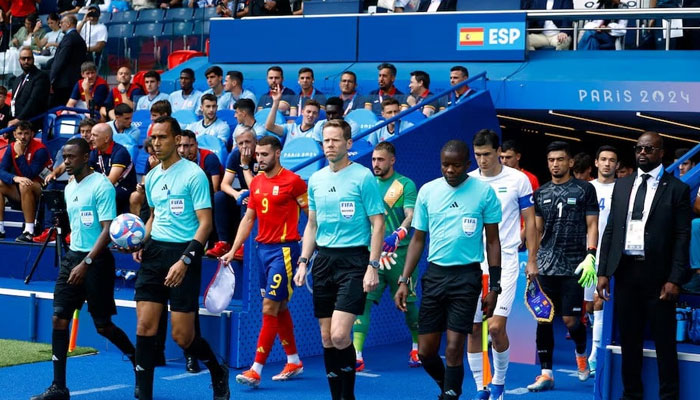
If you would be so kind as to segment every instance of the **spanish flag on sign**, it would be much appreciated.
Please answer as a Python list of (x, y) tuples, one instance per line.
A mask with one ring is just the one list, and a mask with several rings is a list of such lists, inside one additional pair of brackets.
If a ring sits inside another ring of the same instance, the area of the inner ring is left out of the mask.
[(459, 35), (459, 40), (460, 46), (483, 46), (484, 42), (484, 28), (460, 28)]

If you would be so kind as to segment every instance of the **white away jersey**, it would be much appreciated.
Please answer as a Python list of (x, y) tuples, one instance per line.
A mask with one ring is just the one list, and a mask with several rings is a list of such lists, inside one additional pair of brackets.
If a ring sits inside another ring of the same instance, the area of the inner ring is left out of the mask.
[(615, 183), (604, 184), (599, 182), (597, 179), (589, 182), (595, 187), (599, 210), (598, 229), (598, 242), (596, 258), (598, 261), (604, 229), (605, 230), (610, 212), (612, 194)]

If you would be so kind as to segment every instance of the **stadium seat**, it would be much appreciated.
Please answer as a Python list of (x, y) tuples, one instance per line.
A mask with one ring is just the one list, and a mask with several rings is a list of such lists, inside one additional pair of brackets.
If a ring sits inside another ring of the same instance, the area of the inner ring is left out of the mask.
[(107, 54), (107, 61), (111, 71), (116, 71), (121, 66), (129, 61), (128, 48), (128, 38), (132, 37), (133, 31), (133, 25), (127, 24), (111, 24), (108, 28), (108, 39), (103, 54)]
[(139, 12), (136, 21), (138, 23), (143, 23), (162, 22), (164, 19), (165, 13), (163, 9), (144, 9)]
[[(145, 127), (145, 130), (149, 126), (151, 122), (150, 115), (150, 110), (136, 110), (133, 114), (132, 120), (132, 124), (138, 128), (141, 129)], [(140, 142), (139, 145), (143, 145)]]
[[(208, 22), (208, 20), (217, 16), (215, 7), (210, 7), (206, 8), (198, 8), (194, 9), (193, 18), (196, 21), (204, 21)], [(207, 32), (208, 34), (208, 29)]]
[(45, 27), (45, 31), (48, 27), (48, 23), (47, 22), (49, 14), (39, 15), (39, 19), (41, 22), (43, 27)]
[(283, 167), (296, 172), (302, 179), (307, 180), (314, 172), (323, 167), (326, 160), (322, 157), (317, 161), (297, 171), (295, 168), (302, 163), (312, 158), (317, 157), (323, 154), (321, 146), (314, 140), (310, 138), (299, 138), (289, 142), (285, 145), (281, 154), (280, 161)]
[(180, 21), (178, 22), (168, 22), (164, 24), (163, 38), (170, 41), (170, 52), (172, 53), (179, 50), (188, 50), (188, 37), (192, 36), (193, 28), (191, 21)]
[[(264, 124), (267, 119), (270, 110), (269, 108), (267, 109), (263, 109), (255, 113), (255, 120), (263, 124)], [(275, 123), (279, 125), (286, 123), (286, 119), (285, 118), (281, 112), (277, 111), (277, 114), (275, 119)]]
[(405, 121), (410, 122), (415, 125), (425, 120), (426, 119), (425, 115), (421, 112), (421, 108), (416, 110), (406, 115), (401, 118), (401, 121)]
[(225, 147), (217, 137), (210, 135), (205, 134), (197, 136), (198, 146), (203, 149), (209, 150), (215, 154), (219, 159), (224, 166), (228, 157), (228, 153)]
[(135, 69), (140, 70), (147, 70), (161, 68), (161, 55), (160, 48), (169, 44), (162, 37), (163, 27), (163, 23), (144, 23), (135, 25), (134, 34), (128, 41), (129, 48), (129, 52), (131, 59), (136, 61)]
[(129, 153), (131, 157), (132, 161), (135, 161), (137, 156), (138, 146), (130, 136), (126, 134), (114, 134), (113, 137), (113, 141), (125, 147)]
[(372, 111), (364, 109), (357, 109), (350, 112), (345, 118), (347, 120), (351, 120), (355, 122), (359, 127), (360, 131), (363, 131), (372, 127), (378, 122), (378, 118)]
[(108, 12), (104, 12), (106, 13), (101, 13), (99, 18), (98, 22), (104, 24), (110, 24), (112, 16), (112, 13)]
[(194, 10), (190, 8), (185, 7), (179, 8), (169, 9), (166, 14), (164, 20), (167, 21), (189, 21), (192, 19)]
[(112, 13), (112, 17), (110, 21), (111, 24), (130, 24), (134, 23), (137, 19), (138, 15), (138, 11), (132, 10), (122, 12)]
[(192, 58), (197, 57), (205, 56), (204, 53), (192, 50), (177, 50), (171, 52), (168, 56), (168, 69), (172, 69), (181, 64)]
[(179, 123), (183, 127), (191, 123), (200, 120), (197, 116), (193, 111), (187, 110), (177, 110), (172, 115)]
[(203, 51), (205, 50), (205, 43), (209, 36), (209, 32), (210, 22), (207, 20), (203, 21), (199, 20), (195, 20), (193, 27), (192, 37), (188, 39), (188, 49), (193, 49)]
[(372, 151), (373, 145), (367, 140), (367, 136), (366, 136), (358, 140), (354, 141), (352, 147), (348, 153), (349, 157), (354, 160), (359, 156), (363, 155), (369, 151)]
[(235, 111), (233, 110), (218, 110), (217, 113), (217, 117), (222, 120), (226, 122), (229, 126), (230, 130), (233, 132), (237, 125), (237, 120), (235, 117)]

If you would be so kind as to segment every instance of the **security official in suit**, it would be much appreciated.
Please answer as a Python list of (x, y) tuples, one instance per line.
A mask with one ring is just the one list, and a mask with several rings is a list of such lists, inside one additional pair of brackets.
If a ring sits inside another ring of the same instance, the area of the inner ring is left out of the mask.
[[(39, 115), (47, 111), (48, 107), (49, 83), (49, 78), (46, 72), (41, 71), (35, 66), (33, 53), (31, 47), (21, 47), (19, 55), (19, 60), (23, 73), (17, 80), (13, 92), (11, 103), (11, 111), (13, 119), (9, 121), (8, 125), (15, 125), (22, 120), (28, 120), (32, 117)], [(33, 125), (35, 129), (39, 129), (43, 120), (37, 120)]]
[(639, 138), (634, 148), (637, 166), (637, 172), (617, 181), (612, 194), (612, 203), (609, 219), (602, 238), (597, 289), (599, 296), (605, 300), (609, 299), (609, 278), (615, 277), (614, 300), (617, 323), (619, 327), (622, 352), (622, 377), (624, 388), (622, 400), (643, 399), (643, 388), (641, 375), (645, 326), (649, 323), (655, 344), (659, 374), (659, 398), (663, 400), (679, 399), (679, 372), (676, 345), (676, 330), (675, 309), (681, 285), (686, 281), (689, 271), (690, 208), (689, 197), (689, 187), (671, 174), (665, 172), (661, 163), (664, 153), (663, 139), (657, 132), (645, 132)]
[(77, 81), (81, 78), (80, 67), (82, 63), (86, 60), (87, 50), (85, 42), (76, 29), (77, 21), (75, 15), (66, 15), (61, 19), (60, 26), (65, 35), (57, 47), (51, 66), (50, 75), (50, 81), (53, 92), (50, 102), (51, 107), (60, 106), (65, 105), (70, 97), (71, 92)]

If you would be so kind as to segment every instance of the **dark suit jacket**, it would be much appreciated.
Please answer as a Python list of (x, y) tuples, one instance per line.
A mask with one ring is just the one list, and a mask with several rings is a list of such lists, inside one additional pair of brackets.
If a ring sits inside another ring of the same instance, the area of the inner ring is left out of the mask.
[[(457, 4), (457, 0), (442, 0), (438, 7), (437, 11), (456, 11)], [(431, 0), (421, 0), (417, 12), (427, 12), (429, 5), (430, 7)]]
[(85, 42), (76, 30), (74, 30), (64, 36), (56, 50), (53, 60), (50, 73), (50, 82), (53, 87), (64, 88), (72, 88), (81, 77), (80, 70), (81, 64), (86, 60), (87, 50)]
[[(13, 97), (15, 104), (15, 113), (14, 118), (22, 120), (25, 120), (45, 112), (48, 108), (48, 100), (50, 87), (48, 74), (35, 67), (31, 72), (20, 75), (13, 92)], [(21, 91), (17, 91), (20, 85), (22, 86)], [(22, 84), (26, 77), (26, 83)]]
[[(531, 10), (546, 10), (547, 0), (531, 0), (524, 3), (524, 6)], [(573, 0), (554, 0), (553, 10), (569, 9), (573, 9)], [(572, 28), (572, 20), (553, 20), (553, 23), (559, 28), (561, 29)], [(539, 20), (537, 21), (531, 21), (527, 24), (529, 28), (544, 28), (544, 20)], [(564, 33), (571, 35), (571, 31), (564, 31)]]
[(288, 15), (292, 15), (291, 5), (289, 0), (276, 0), (276, 8), (272, 11), (265, 9), (264, 4), (264, 0), (251, 0), (249, 4), (250, 10), (252, 16), (269, 16)]
[[(645, 254), (646, 262), (653, 267), (652, 282), (660, 288), (666, 281), (680, 285), (686, 282), (689, 269), (689, 249), (691, 222), (691, 212), (688, 186), (672, 175), (664, 172), (654, 197), (645, 226)], [(613, 276), (620, 263), (623, 254), (626, 231), (626, 221), (633, 184), (637, 176), (636, 174), (617, 180), (613, 191), (609, 218), (602, 238), (598, 276)]]

